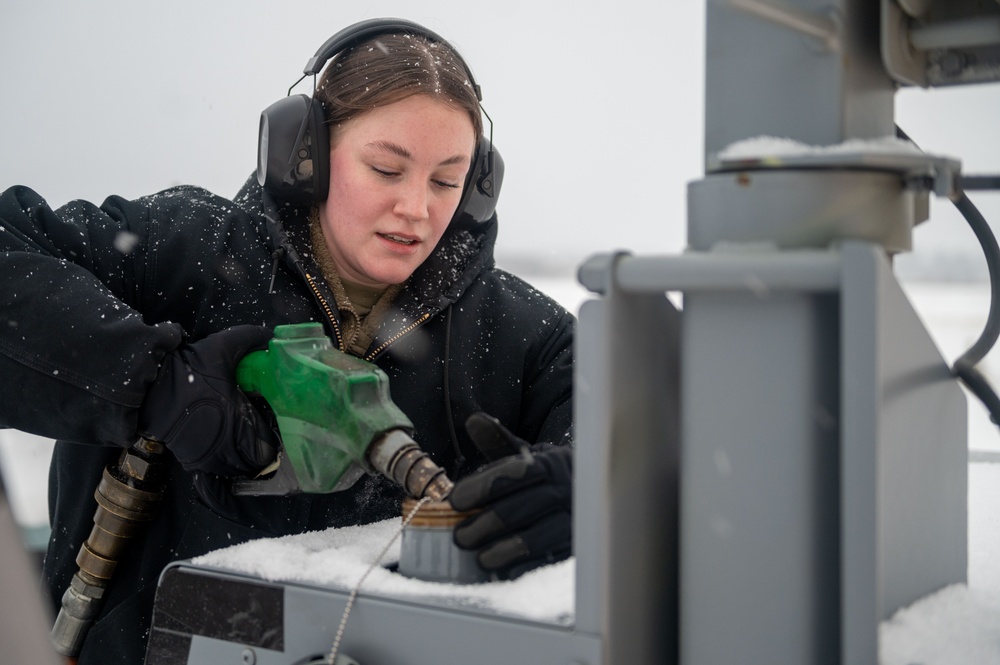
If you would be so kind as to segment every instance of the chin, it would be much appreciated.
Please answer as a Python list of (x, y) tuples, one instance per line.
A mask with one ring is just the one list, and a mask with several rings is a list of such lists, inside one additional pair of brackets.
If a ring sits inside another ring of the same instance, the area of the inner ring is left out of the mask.
[(375, 267), (367, 273), (371, 279), (379, 283), (388, 285), (404, 283), (422, 263), (423, 259), (420, 261), (409, 263), (401, 264), (394, 262), (390, 265), (383, 264)]
[(401, 271), (383, 272), (369, 273), (369, 279), (375, 283), (389, 285), (400, 284), (406, 281), (412, 275), (413, 270)]

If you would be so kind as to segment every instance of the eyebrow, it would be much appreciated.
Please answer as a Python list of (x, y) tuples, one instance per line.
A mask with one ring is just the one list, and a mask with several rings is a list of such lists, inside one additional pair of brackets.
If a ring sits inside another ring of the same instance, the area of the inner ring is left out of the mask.
[[(412, 159), (412, 154), (407, 149), (400, 145), (391, 141), (379, 140), (366, 144), (367, 148), (391, 153), (406, 159)], [(440, 162), (441, 166), (456, 164), (462, 164), (471, 160), (468, 155), (456, 154)]]

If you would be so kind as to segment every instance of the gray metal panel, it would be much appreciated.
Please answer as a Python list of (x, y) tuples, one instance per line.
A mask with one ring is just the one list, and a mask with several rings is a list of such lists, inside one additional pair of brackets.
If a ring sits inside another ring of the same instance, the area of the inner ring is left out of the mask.
[(641, 663), (674, 662), (678, 654), (679, 422), (679, 316), (665, 294), (635, 294), (612, 289), (609, 299), (610, 321), (616, 334), (609, 350), (613, 400), (609, 406), (612, 417), (610, 464), (606, 469), (610, 484), (609, 509), (609, 618), (607, 635), (609, 663)]
[(966, 582), (967, 558), (967, 407), (964, 395), (892, 274), (887, 261), (878, 248), (861, 243), (845, 243), (842, 298), (843, 340), (842, 532), (843, 654), (845, 663), (877, 662), (877, 622), (889, 618), (894, 611), (947, 584)]
[(839, 663), (838, 538), (838, 478), (837, 445), (839, 358), (837, 296), (796, 293), (747, 294), (735, 293), (685, 294), (682, 338), (681, 663)]
[[(467, 608), (446, 608), (436, 601), (410, 600), (371, 596), (362, 593), (355, 601), (339, 652), (365, 665), (446, 665), (531, 663), (561, 665), (598, 665), (600, 661), (600, 641), (596, 636), (577, 633), (571, 628), (472, 611)], [(193, 637), (187, 662), (193, 665), (252, 662), (256, 665), (291, 665), (310, 655), (328, 655), (350, 593), (336, 589), (285, 583), (284, 618), (284, 652), (253, 647), (251, 661), (244, 654), (248, 649), (240, 643), (197, 636)], [(216, 575), (228, 575), (215, 570)]]
[[(408, 665), (434, 665), (475, 663), (505, 665), (515, 662), (534, 663), (570, 663), (582, 665), (599, 665), (599, 641), (595, 636), (576, 633), (571, 629), (547, 624), (474, 613), (462, 608), (449, 609), (387, 598), (359, 597), (350, 616), (344, 636), (342, 651), (364, 665), (404, 663)], [(330, 647), (347, 596), (318, 589), (289, 587), (286, 591), (286, 643)]]
[(893, 85), (880, 63), (879, 5), (869, 0), (799, 0), (780, 4), (766, 0), (754, 4), (785, 6), (810, 15), (819, 21), (834, 21), (839, 41), (836, 48), (828, 49), (821, 41), (739, 9), (732, 0), (707, 0), (705, 130), (706, 155), (714, 153), (736, 141), (762, 135), (786, 137), (814, 145), (833, 145), (850, 138), (868, 138), (893, 135)]
[(911, 250), (911, 235), (914, 216), (914, 194), (904, 189), (902, 178), (898, 174), (875, 171), (823, 170), (758, 170), (746, 172), (714, 174), (688, 184), (689, 225), (688, 240), (691, 249), (709, 250), (718, 243), (766, 243), (783, 249), (824, 248), (836, 241), (850, 238), (876, 242), (895, 252)]
[[(631, 260), (625, 255), (597, 257), (591, 265), (591, 275), (605, 299), (586, 303), (581, 309), (577, 348), (576, 429), (577, 433), (576, 546), (578, 561), (578, 609), (578, 629), (589, 627), (595, 610), (605, 639), (605, 663), (676, 662), (678, 647), (678, 559), (677, 555), (679, 479), (679, 315), (663, 291), (638, 293), (618, 288), (618, 267)], [(594, 589), (596, 578), (607, 589)], [(586, 606), (595, 601), (601, 603), (595, 608)]]
[(610, 355), (605, 352), (608, 346), (607, 304), (601, 300), (590, 300), (582, 304), (579, 311), (579, 323), (575, 338), (574, 409), (574, 492), (573, 543), (576, 560), (576, 625), (583, 633), (606, 634), (608, 540), (607, 534), (608, 484), (605, 470), (609, 467), (610, 416), (611, 386), (608, 380)]

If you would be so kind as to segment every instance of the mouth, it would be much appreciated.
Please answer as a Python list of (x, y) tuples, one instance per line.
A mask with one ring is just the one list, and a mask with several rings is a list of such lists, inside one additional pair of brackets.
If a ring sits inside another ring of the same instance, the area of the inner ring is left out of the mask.
[(389, 241), (406, 246), (410, 246), (416, 244), (418, 241), (412, 238), (408, 238), (390, 233), (377, 233), (378, 236)]

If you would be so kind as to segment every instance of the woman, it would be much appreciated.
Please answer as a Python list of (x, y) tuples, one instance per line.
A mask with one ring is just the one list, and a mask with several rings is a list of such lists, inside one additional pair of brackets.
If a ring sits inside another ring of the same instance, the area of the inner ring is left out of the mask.
[[(53, 212), (34, 191), (14, 187), (0, 196), (0, 271), (7, 281), (0, 310), (0, 424), (59, 439), (49, 476), (52, 537), (45, 564), (45, 577), (56, 605), (76, 569), (74, 560), (93, 523), (95, 489), (104, 467), (141, 434), (164, 442), (170, 457), (167, 490), (155, 519), (124, 553), (79, 657), (79, 663), (141, 662), (158, 574), (167, 563), (245, 540), (397, 517), (403, 492), (383, 477), (365, 476), (348, 490), (328, 495), (250, 498), (231, 496), (223, 478), (257, 472), (273, 455), (274, 435), (234, 385), (233, 368), (244, 354), (265, 344), (275, 325), (320, 320), (340, 349), (374, 362), (388, 374), (393, 399), (414, 423), (417, 442), (458, 482), (455, 503), (486, 509), (455, 536), (461, 546), (479, 550), (482, 563), (506, 576), (569, 555), (570, 461), (568, 444), (571, 419), (573, 317), (547, 297), (493, 265), (496, 216), (483, 217), (472, 182), (487, 157), (475, 83), (455, 51), (436, 35), (408, 22), (386, 21), (348, 27), (347, 46), (333, 55), (315, 95), (330, 137), (315, 127), (308, 132), (321, 158), (299, 163), (297, 173), (322, 185), (301, 197), (268, 180), (267, 166), (230, 201), (193, 187), (178, 187), (131, 202), (112, 196), (100, 207), (78, 200)], [(527, 445), (535, 452), (531, 462), (518, 455), (480, 472), (484, 463)]]

